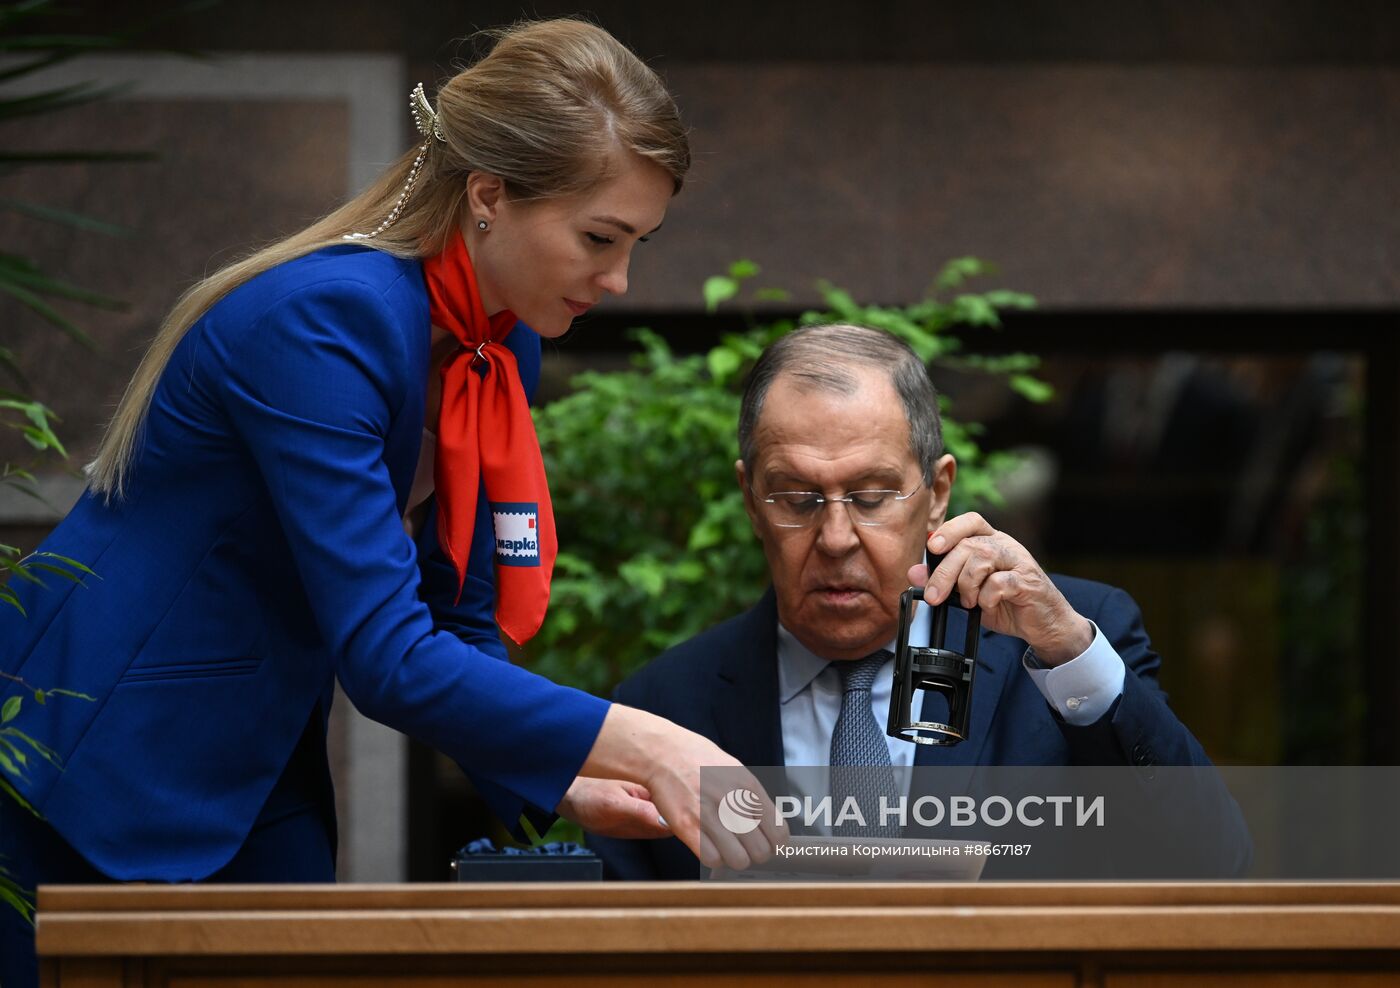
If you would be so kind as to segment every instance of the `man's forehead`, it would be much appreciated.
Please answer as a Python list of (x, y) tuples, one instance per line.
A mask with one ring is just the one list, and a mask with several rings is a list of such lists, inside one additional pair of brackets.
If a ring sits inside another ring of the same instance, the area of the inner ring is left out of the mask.
[(863, 476), (879, 472), (899, 477), (913, 461), (907, 420), (902, 404), (885, 374), (874, 368), (872, 373), (860, 374), (854, 391), (843, 393), (828, 389), (805, 388), (785, 374), (775, 380), (766, 397), (754, 434), (757, 469), (766, 476)]
[(865, 480), (897, 486), (903, 479), (914, 464), (912, 456), (897, 458), (873, 455), (868, 451), (853, 451), (850, 455), (833, 457), (805, 448), (778, 447), (766, 453), (761, 453), (757, 473), (771, 484), (802, 485), (851, 482)]

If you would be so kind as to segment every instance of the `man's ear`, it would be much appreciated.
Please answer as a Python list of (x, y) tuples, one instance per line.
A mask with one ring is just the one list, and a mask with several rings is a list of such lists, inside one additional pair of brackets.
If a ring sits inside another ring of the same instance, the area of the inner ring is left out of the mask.
[(503, 179), (492, 173), (481, 171), (472, 171), (467, 178), (466, 214), (463, 218), (464, 225), (471, 227), (478, 220), (484, 220), (492, 224), (496, 219), (498, 207), (505, 196), (505, 184)]
[(952, 488), (956, 474), (956, 463), (952, 454), (945, 454), (935, 462), (931, 487), (933, 496), (930, 500), (930, 504), (927, 530), (931, 533), (937, 530), (946, 519)]
[(756, 537), (761, 537), (757, 527), (758, 513), (754, 495), (751, 488), (751, 483), (746, 471), (742, 458), (736, 460), (734, 465), (736, 480), (743, 496), (746, 513), (749, 517), (752, 529)]

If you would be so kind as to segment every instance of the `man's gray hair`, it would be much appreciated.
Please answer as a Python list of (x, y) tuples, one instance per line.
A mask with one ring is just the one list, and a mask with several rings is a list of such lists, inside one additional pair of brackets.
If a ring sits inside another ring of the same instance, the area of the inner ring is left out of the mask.
[(909, 441), (912, 454), (921, 467), (925, 484), (932, 484), (934, 465), (943, 452), (938, 396), (923, 363), (906, 343), (885, 331), (846, 324), (805, 326), (784, 336), (766, 348), (748, 376), (740, 410), (738, 436), (742, 461), (751, 476), (757, 453), (754, 436), (767, 393), (778, 376), (790, 375), (799, 389), (849, 395), (860, 385), (849, 365), (860, 364), (885, 369), (903, 405), (909, 425)]

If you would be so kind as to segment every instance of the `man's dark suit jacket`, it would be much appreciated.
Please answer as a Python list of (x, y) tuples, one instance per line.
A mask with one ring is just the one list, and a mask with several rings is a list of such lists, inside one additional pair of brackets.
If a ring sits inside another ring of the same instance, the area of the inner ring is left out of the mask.
[[(1052, 578), (1077, 613), (1093, 620), (1124, 660), (1126, 672), (1122, 697), (1093, 725), (1076, 727), (1059, 718), (1021, 666), (1027, 642), (982, 629), (968, 740), (951, 747), (916, 745), (915, 766), (1066, 765), (1211, 766), (1200, 744), (1172, 713), (1156, 680), (1161, 659), (1152, 649), (1137, 605), (1126, 592), (1101, 583), (1057, 575)], [(617, 701), (661, 715), (710, 739), (747, 766), (778, 766), (784, 763), (778, 688), (776, 598), (771, 589), (755, 607), (669, 650), (626, 679), (613, 695)], [(587, 843), (603, 857), (608, 876), (628, 880), (697, 879), (699, 862), (679, 840), (621, 840), (589, 835)], [(1211, 791), (1229, 832), (1209, 870), (1230, 875), (1244, 870), (1250, 857), (1249, 840), (1237, 808), (1222, 786)], [(950, 611), (948, 642), (963, 641), (965, 614), (955, 608)]]

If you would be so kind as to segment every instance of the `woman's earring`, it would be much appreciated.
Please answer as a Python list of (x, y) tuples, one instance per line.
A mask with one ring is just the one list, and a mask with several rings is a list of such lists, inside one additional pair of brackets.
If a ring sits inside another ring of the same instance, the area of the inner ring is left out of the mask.
[(477, 226), (479, 230), (484, 231), (488, 230), (488, 224), (486, 220), (482, 219), (477, 221)]

